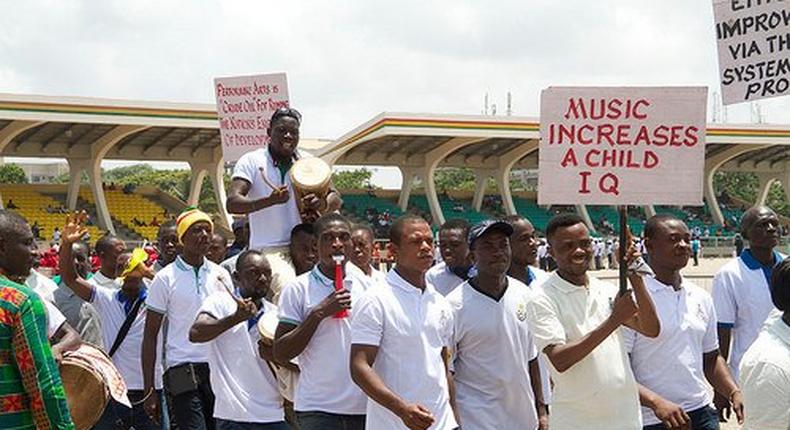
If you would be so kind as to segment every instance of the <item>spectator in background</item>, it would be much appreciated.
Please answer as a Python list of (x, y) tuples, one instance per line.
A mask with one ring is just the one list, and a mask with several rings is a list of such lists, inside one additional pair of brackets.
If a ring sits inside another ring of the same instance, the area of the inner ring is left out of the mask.
[(735, 257), (740, 257), (742, 252), (744, 248), (744, 242), (742, 237), (740, 233), (736, 233), (734, 240), (735, 253)]
[(225, 259), (230, 258), (238, 254), (247, 248), (249, 241), (249, 237), (250, 233), (249, 229), (249, 225), (247, 217), (243, 217), (235, 220), (232, 226), (234, 237), (234, 241), (230, 246), (226, 252)]
[(12, 199), (9, 199), (6, 205), (6, 209), (11, 209), (9, 210), (18, 209), (20, 208), (14, 203)]
[(57, 243), (60, 242), (61, 237), (61, 233), (59, 229), (59, 227), (55, 227), (53, 233), (53, 235), (52, 240)]
[(294, 227), (291, 232), (290, 237), (289, 251), (291, 255), (292, 262), (297, 276), (310, 271), (317, 261), (316, 239), (314, 235), (313, 224), (302, 223)]
[(41, 239), (40, 234), (40, 228), (37, 219), (31, 227), (31, 229), (34, 239)]
[(694, 266), (698, 266), (699, 264), (699, 259), (701, 251), (701, 242), (699, 237), (694, 237), (691, 241), (691, 247), (692, 255), (694, 262)]
[[(70, 326), (74, 327), (85, 341), (103, 348), (102, 332), (100, 316), (92, 305), (83, 301), (69, 288), (61, 281), (60, 277), (56, 277), (57, 289), (53, 292), (55, 306), (62, 312)], [(85, 279), (93, 279), (89, 259), (89, 248), (84, 242), (76, 242), (71, 245), (72, 261), (59, 261), (60, 265), (70, 264), (79, 276)]]
[(181, 245), (178, 240), (175, 221), (167, 221), (160, 226), (158, 230), (156, 244), (155, 244), (158, 255), (158, 257), (153, 266), (153, 269), (156, 273), (174, 261), (180, 252)]
[(209, 248), (206, 257), (211, 261), (218, 264), (222, 263), (227, 250), (227, 242), (225, 238), (221, 235), (215, 232), (214, 232), (211, 238)]
[(777, 318), (770, 321), (763, 327), (757, 338), (744, 355), (740, 366), (741, 382), (745, 406), (748, 413), (742, 430), (786, 430), (790, 424), (790, 409), (787, 404), (790, 397), (790, 259), (786, 259), (773, 269), (770, 291), (773, 303), (779, 311)]
[(149, 224), (149, 226), (155, 227), (159, 227), (161, 224), (158, 220), (157, 216), (155, 214)]
[(361, 280), (370, 287), (376, 284), (384, 281), (385, 273), (378, 270), (371, 264), (374, 241), (374, 234), (372, 229), (366, 225), (353, 225), (351, 231), (351, 235), (352, 247), (349, 258), (354, 267), (359, 268), (362, 272)]
[(444, 223), (439, 229), (439, 245), (442, 261), (429, 269), (425, 275), (425, 279), (440, 295), (445, 296), (458, 286), (471, 277), (470, 270), (473, 265), (472, 257), (469, 252), (469, 247), (467, 238), (470, 227), (468, 221), (461, 219), (451, 219)]

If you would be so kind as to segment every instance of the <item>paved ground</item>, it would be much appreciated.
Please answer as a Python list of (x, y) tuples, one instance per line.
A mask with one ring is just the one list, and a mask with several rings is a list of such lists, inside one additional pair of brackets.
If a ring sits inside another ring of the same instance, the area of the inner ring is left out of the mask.
[[(729, 258), (712, 258), (710, 259), (701, 259), (698, 266), (690, 265), (682, 271), (684, 276), (692, 280), (699, 286), (710, 291), (713, 277), (720, 267), (730, 260)], [(602, 270), (591, 272), (596, 276), (603, 279), (608, 279), (615, 280), (618, 275), (617, 270)], [(741, 428), (732, 418), (733, 423), (723, 423), (720, 430), (737, 430)]]

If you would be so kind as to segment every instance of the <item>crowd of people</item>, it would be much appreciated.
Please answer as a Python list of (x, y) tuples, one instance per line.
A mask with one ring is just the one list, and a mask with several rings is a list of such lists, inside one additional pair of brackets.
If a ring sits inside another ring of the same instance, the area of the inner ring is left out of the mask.
[[(411, 429), (717, 429), (720, 419), (738, 420), (747, 429), (787, 429), (790, 418), (790, 261), (775, 251), (780, 234), (777, 215), (764, 206), (748, 210), (741, 221), (741, 233), (749, 245), (715, 275), (712, 295), (681, 276), (692, 255), (692, 233), (682, 221), (664, 214), (647, 219), (642, 243), (627, 239), (628, 290), (592, 277), (597, 258), (604, 259), (582, 218), (566, 213), (551, 218), (545, 232), (545, 249), (528, 219), (517, 215), (473, 225), (453, 219), (440, 226), (437, 245), (429, 222), (411, 213), (392, 220), (386, 252), (395, 265), (387, 271), (375, 263), (376, 242), (372, 226), (352, 224), (338, 212), (343, 200), (332, 188), (323, 199), (310, 193), (297, 202), (287, 171), (297, 159), (310, 156), (297, 150), (301, 115), (284, 107), (271, 118), (268, 147), (247, 153), (237, 162), (228, 194), (228, 211), (245, 217), (232, 225), (236, 239), (230, 246), (215, 232), (212, 216), (192, 207), (159, 227), (154, 253), (138, 261), (121, 238), (107, 233), (95, 243), (98, 271), (91, 266), (85, 212), (71, 214), (61, 230), (57, 277), (52, 280), (33, 269), (37, 253), (29, 223), (10, 209), (0, 213), (0, 428), (74, 428), (57, 366), (86, 341), (105, 351), (125, 383), (128, 401), (111, 398), (94, 428), (99, 429)], [(542, 271), (543, 252), (553, 264)], [(646, 263), (639, 248), (651, 256)]]

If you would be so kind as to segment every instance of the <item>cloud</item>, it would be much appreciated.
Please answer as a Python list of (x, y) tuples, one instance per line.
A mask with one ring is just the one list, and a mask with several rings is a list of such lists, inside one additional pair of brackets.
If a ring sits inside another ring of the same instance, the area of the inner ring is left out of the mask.
[[(480, 113), (486, 92), (503, 113), (506, 92), (513, 92), (515, 115), (537, 115), (540, 90), (550, 85), (707, 85), (712, 93), (719, 88), (711, 3), (667, 0), (661, 2), (505, 0), (494, 2), (453, 0), (387, 2), (372, 0), (278, 2), (242, 1), (30, 1), (13, 3), (13, 12), (0, 16), (0, 91), (7, 92), (213, 103), (211, 84), (214, 77), (280, 71), (287, 71), (293, 103), (305, 114), (304, 136), (335, 138), (382, 111)], [(760, 102), (765, 118), (771, 122), (790, 124), (790, 97)], [(750, 122), (749, 105), (727, 109), (732, 122)]]

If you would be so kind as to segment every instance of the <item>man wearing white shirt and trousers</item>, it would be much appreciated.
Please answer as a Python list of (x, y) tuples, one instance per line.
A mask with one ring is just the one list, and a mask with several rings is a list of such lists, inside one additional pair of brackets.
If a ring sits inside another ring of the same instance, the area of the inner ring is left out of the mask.
[[(145, 391), (154, 389), (155, 367), (157, 360), (157, 342), (163, 318), (167, 318), (168, 329), (164, 349), (167, 370), (164, 375), (164, 384), (172, 400), (173, 417), (181, 430), (212, 430), (216, 427), (213, 416), (214, 404), (214, 395), (211, 387), (207, 346), (189, 342), (189, 331), (205, 298), (225, 285), (232, 285), (230, 275), (218, 265), (205, 259), (213, 229), (213, 223), (208, 215), (195, 208), (187, 208), (177, 219), (177, 235), (183, 246), (183, 253), (173, 262), (158, 272), (151, 283), (148, 293), (146, 319), (141, 360)], [(155, 422), (159, 420), (160, 404), (151, 396), (145, 400), (145, 411)]]
[(458, 427), (451, 403), (451, 379), (448, 368), (449, 350), (452, 340), (452, 310), (447, 300), (425, 281), (425, 274), (433, 261), (433, 239), (430, 225), (422, 217), (407, 215), (397, 219), (390, 228), (390, 252), (395, 256), (396, 266), (387, 274), (386, 282), (369, 290), (356, 307), (352, 328), (351, 369), (353, 380), (368, 395), (366, 427), (371, 430), (420, 429), (450, 430)]
[(354, 266), (362, 271), (364, 276), (363, 279), (371, 286), (384, 281), (385, 273), (378, 270), (371, 265), (374, 242), (374, 235), (373, 231), (369, 226), (361, 225), (353, 225), (351, 232), (351, 238), (353, 245), (352, 251), (350, 255), (350, 259)]
[(432, 285), (437, 292), (445, 296), (459, 285), (469, 278), (472, 263), (467, 242), (467, 237), (470, 226), (466, 220), (460, 219), (452, 219), (445, 222), (439, 229), (439, 245), (442, 261), (429, 269), (425, 276), (427, 282)]
[[(540, 242), (535, 236), (536, 231), (530, 221), (519, 215), (512, 215), (503, 219), (513, 227), (513, 233), (510, 237), (511, 255), (511, 261), (507, 275), (521, 282), (531, 290), (535, 289), (549, 278), (549, 274), (537, 267)], [(540, 372), (543, 402), (547, 410), (551, 402), (551, 380), (545, 355), (539, 353), (538, 360)]]
[[(338, 214), (330, 213), (319, 218), (314, 225), (314, 233), (317, 239), (318, 262), (310, 271), (299, 276), (283, 288), (279, 305), (279, 322), (275, 335), (273, 356), (279, 363), (286, 363), (298, 356), (300, 374), (295, 393), (294, 406), (300, 430), (360, 430), (365, 428), (365, 396), (351, 380), (348, 362), (351, 345), (351, 324), (356, 315), (356, 302), (365, 291), (366, 285), (358, 276), (359, 271), (348, 270), (346, 259), (352, 248), (350, 226), (344, 217)], [(335, 289), (337, 268), (341, 269), (342, 288)], [(339, 268), (334, 258), (342, 260)], [(345, 310), (347, 315), (339, 314)]]
[[(299, 158), (310, 156), (297, 150), (301, 120), (301, 114), (293, 108), (280, 108), (273, 113), (267, 131), (270, 140), (266, 147), (248, 152), (239, 159), (235, 166), (226, 204), (229, 213), (248, 216), (250, 230), (249, 249), (263, 250), (271, 266), (273, 273), (271, 291), (272, 301), (276, 303), (283, 286), (296, 277), (288, 251), (290, 233), (293, 227), (303, 222), (303, 216), (299, 211), (289, 173), (290, 168)], [(314, 213), (325, 204), (327, 213), (339, 210), (342, 202), (338, 193), (331, 189), (323, 203), (315, 194), (305, 195), (301, 200), (310, 213)], [(311, 222), (315, 219), (311, 219), (304, 222)]]
[(261, 251), (247, 250), (238, 255), (234, 276), (238, 289), (234, 292), (229, 285), (227, 290), (216, 291), (205, 300), (190, 331), (190, 340), (199, 343), (206, 342), (209, 346), (209, 363), (211, 370), (212, 388), (216, 394), (215, 415), (218, 430), (289, 430), (290, 428), (284, 421), (283, 400), (278, 389), (278, 383), (272, 366), (259, 357), (258, 349), (259, 333), (256, 322), (267, 312), (277, 312), (275, 306), (264, 299), (271, 281), (271, 269)]
[[(62, 282), (75, 293), (77, 297), (93, 305), (102, 320), (102, 332), (103, 340), (114, 363), (127, 385), (129, 398), (134, 406), (131, 410), (116, 401), (111, 399), (98, 423), (93, 427), (97, 430), (115, 430), (120, 422), (124, 426), (142, 430), (153, 430), (161, 428), (148, 417), (143, 409), (142, 403), (148, 396), (160, 400), (162, 393), (161, 366), (157, 366), (153, 390), (145, 392), (142, 373), (139, 363), (145, 322), (145, 301), (148, 293), (143, 281), (143, 277), (153, 277), (153, 272), (141, 262), (132, 273), (128, 273), (122, 285), (113, 278), (113, 285), (109, 287), (106, 281), (101, 287), (79, 275), (72, 264), (61, 264)], [(69, 262), (73, 260), (72, 251), (72, 244), (82, 239), (87, 232), (85, 221), (87, 217), (84, 213), (71, 216), (62, 231), (62, 245), (60, 249), (60, 261)]]
[[(779, 245), (780, 231), (779, 219), (771, 209), (763, 206), (751, 208), (744, 213), (741, 219), (741, 232), (744, 238), (749, 241), (749, 248), (742, 251), (741, 255), (726, 263), (714, 276), (712, 294), (717, 315), (721, 354), (729, 364), (732, 375), (738, 380), (738, 370), (742, 356), (756, 338), (761, 328), (771, 312), (775, 309), (771, 300), (769, 284), (772, 268), (784, 258), (774, 249)], [(721, 418), (728, 419), (731, 413), (729, 400), (718, 394), (713, 398)]]
[(645, 243), (651, 256), (650, 265), (656, 275), (643, 277), (654, 304), (662, 328), (658, 338), (648, 338), (628, 328), (623, 328), (623, 338), (638, 386), (645, 430), (661, 430), (667, 428), (688, 428), (696, 430), (719, 430), (718, 413), (711, 407), (712, 399), (708, 392), (708, 381), (715, 391), (730, 399), (741, 423), (743, 419), (743, 407), (741, 394), (719, 352), (715, 313), (712, 298), (707, 292), (682, 277), (680, 272), (688, 263), (691, 252), (691, 233), (683, 222), (670, 215), (656, 215), (647, 220), (644, 231)]
[[(617, 286), (587, 275), (593, 255), (593, 245), (588, 229), (580, 216), (566, 213), (555, 216), (548, 223), (546, 231), (551, 253), (559, 268), (534, 293), (527, 307), (530, 329), (538, 349), (547, 356), (554, 387), (552, 399), (551, 428), (557, 430), (597, 429), (618, 430), (633, 430), (642, 426), (637, 388), (619, 329), (623, 325), (629, 326), (650, 337), (658, 336), (660, 328), (654, 307), (640, 275), (631, 269), (628, 279), (636, 294), (619, 295)], [(628, 264), (638, 261), (633, 244), (627, 255)]]
[(447, 298), (454, 312), (453, 359), (453, 378), (456, 390), (456, 404), (461, 426), (467, 430), (503, 429), (548, 430), (548, 416), (542, 397), (541, 375), (538, 360), (538, 353), (528, 328), (526, 307), (531, 291), (519, 281), (507, 275), (511, 258), (510, 238), (514, 232), (513, 226), (506, 221), (485, 221), (472, 227), (469, 234), (469, 245), (477, 271), (473, 277), (450, 293)]

